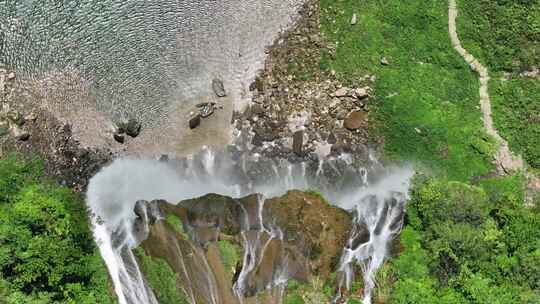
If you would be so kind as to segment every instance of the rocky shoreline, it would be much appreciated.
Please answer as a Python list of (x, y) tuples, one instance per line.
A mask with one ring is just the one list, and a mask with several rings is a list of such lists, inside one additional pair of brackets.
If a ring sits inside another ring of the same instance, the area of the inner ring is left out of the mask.
[[(379, 148), (369, 133), (369, 111), (372, 91), (369, 86), (375, 80), (375, 76), (365, 75), (364, 82), (355, 87), (346, 87), (337, 80), (332, 71), (322, 71), (318, 66), (322, 49), (332, 54), (332, 46), (325, 42), (319, 31), (319, 3), (315, 1), (306, 1), (295, 26), (281, 34), (267, 50), (268, 56), (263, 69), (249, 88), (253, 96), (251, 103), (243, 113), (234, 113), (232, 119), (235, 131), (232, 146), (226, 149), (241, 150), (242, 154), (259, 155), (269, 159), (284, 159), (295, 163), (307, 161), (317, 166), (323, 159), (333, 159), (346, 155), (349, 163), (357, 162), (365, 164)], [(60, 179), (61, 183), (83, 192), (88, 180), (100, 167), (123, 153), (113, 152), (107, 148), (85, 148), (73, 137), (71, 125), (62, 123), (46, 110), (36, 108), (29, 114), (13, 103), (16, 92), (13, 82), (16, 76), (13, 71), (0, 70), (2, 110), (0, 117), (0, 152), (16, 151), (28, 156), (39, 155), (44, 158), (47, 173)], [(226, 88), (215, 79), (212, 86), (216, 94), (223, 96)], [(127, 131), (127, 122), (125, 130), (114, 133), (115, 140), (123, 142)], [(130, 136), (137, 136), (142, 127), (137, 122), (136, 134), (131, 131)], [(197, 127), (196, 123), (188, 120), (185, 127)]]
[(355, 87), (346, 87), (336, 79), (334, 72), (318, 69), (322, 51), (332, 54), (332, 46), (324, 41), (319, 29), (319, 1), (308, 1), (300, 13), (300, 17), (295, 26), (282, 34), (269, 49), (265, 67), (250, 86), (253, 97), (252, 102), (243, 113), (235, 113), (236, 130), (250, 130), (252, 134), (250, 147), (254, 152), (270, 157), (278, 155), (283, 158), (302, 160), (317, 158), (335, 157), (345, 153), (356, 155), (361, 154), (364, 149), (376, 150), (376, 143), (368, 132), (369, 128), (369, 112), (372, 90), (370, 86), (375, 80), (374, 76), (368, 75)]

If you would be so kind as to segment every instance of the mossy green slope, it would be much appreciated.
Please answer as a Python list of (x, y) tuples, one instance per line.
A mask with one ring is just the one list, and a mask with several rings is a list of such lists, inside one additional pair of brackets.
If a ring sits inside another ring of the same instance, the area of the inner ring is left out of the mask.
[[(380, 131), (385, 139), (386, 156), (395, 159), (420, 162), (454, 179), (465, 181), (472, 177), (486, 174), (492, 167), (490, 160), (494, 149), (492, 140), (483, 131), (478, 101), (478, 79), (465, 62), (452, 48), (447, 29), (447, 2), (442, 0), (430, 1), (387, 1), (321, 0), (321, 16), (322, 30), (328, 41), (337, 45), (335, 55), (322, 54), (321, 67), (334, 69), (344, 83), (357, 83), (364, 74), (374, 74), (377, 78), (375, 89), (376, 100), (371, 117), (375, 130)], [(358, 15), (358, 23), (351, 26), (350, 21), (353, 13)], [(383, 57), (389, 61), (389, 65), (380, 64)]]

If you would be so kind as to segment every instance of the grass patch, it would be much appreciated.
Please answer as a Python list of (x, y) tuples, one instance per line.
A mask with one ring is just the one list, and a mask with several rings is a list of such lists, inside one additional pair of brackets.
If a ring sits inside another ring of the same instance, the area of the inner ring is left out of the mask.
[(288, 285), (284, 302), (286, 304), (305, 304), (326, 303), (330, 303), (333, 296), (334, 289), (335, 285), (331, 284), (333, 282), (325, 282), (317, 277), (313, 277), (311, 282), (306, 284), (302, 284), (292, 279), (288, 281)]
[(458, 33), (465, 48), (475, 56), (495, 71), (519, 72), (534, 66), (540, 66), (540, 2), (536, 0), (506, 1), (476, 0), (478, 1), (457, 0), (459, 13), (458, 18)]
[(135, 249), (135, 255), (137, 256), (141, 270), (145, 275), (145, 277), (150, 287), (154, 292), (159, 302), (163, 304), (188, 304), (190, 303), (183, 292), (177, 287), (177, 275), (165, 260), (151, 257), (146, 255), (143, 249), (139, 247), (140, 248)]
[(322, 201), (327, 204), (329, 204), (325, 197), (323, 195), (319, 190), (311, 189), (308, 190), (304, 192), (310, 195), (312, 195), (318, 198)]
[(217, 244), (219, 251), (221, 257), (225, 268), (230, 274), (234, 274), (236, 271), (236, 266), (238, 262), (239, 262), (241, 258), (240, 253), (241, 251), (238, 245), (235, 244), (230, 241), (224, 240), (218, 240)]
[[(478, 79), (461, 57), (453, 50), (447, 30), (447, 2), (442, 0), (430, 1), (389, 1), (321, 0), (321, 25), (323, 33), (329, 41), (336, 44), (335, 57), (323, 53), (321, 66), (335, 70), (344, 83), (355, 84), (364, 74), (373, 74), (377, 76), (375, 88), (375, 102), (371, 112), (374, 128), (385, 137), (385, 155), (392, 159), (420, 162), (456, 180), (466, 181), (473, 176), (485, 175), (491, 168), (491, 141), (483, 130), (478, 102)], [(358, 14), (358, 25), (349, 25), (352, 13)], [(379, 62), (384, 56), (391, 65), (383, 65)]]
[(168, 224), (172, 226), (176, 233), (181, 234), (184, 238), (184, 239), (188, 240), (189, 238), (188, 234), (185, 231), (183, 227), (183, 223), (179, 217), (171, 213), (167, 213), (165, 219), (165, 220)]

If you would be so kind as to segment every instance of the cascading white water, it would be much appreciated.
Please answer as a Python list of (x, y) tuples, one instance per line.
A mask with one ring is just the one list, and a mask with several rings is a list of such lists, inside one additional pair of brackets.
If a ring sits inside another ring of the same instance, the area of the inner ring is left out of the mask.
[[(245, 215), (244, 223), (245, 227), (242, 230), (241, 235), (243, 243), (244, 253), (241, 271), (233, 287), (233, 289), (237, 297), (241, 300), (244, 296), (248, 283), (249, 275), (254, 272), (261, 262), (266, 248), (273, 239), (283, 240), (283, 233), (279, 228), (269, 227), (271, 228), (265, 227), (263, 219), (263, 211), (265, 199), (263, 195), (258, 195), (257, 202), (257, 216), (254, 221), (250, 220), (247, 210), (241, 205)], [(281, 285), (283, 280), (278, 280), (278, 282), (272, 282), (272, 287), (276, 285)], [(266, 235), (267, 239), (263, 239)]]
[[(280, 195), (291, 189), (302, 189), (317, 188), (317, 179), (307, 176), (306, 164), (293, 164), (283, 161), (269, 165), (268, 171), (270, 175), (279, 175), (274, 179), (263, 175), (263, 181), (244, 180), (252, 165), (261, 163), (244, 159), (235, 161), (241, 165), (234, 167), (231, 160), (218, 157), (212, 151), (204, 151), (199, 155), (192, 156), (189, 161), (180, 163), (149, 160), (121, 159), (102, 169), (90, 182), (87, 195), (87, 202), (93, 214), (94, 235), (110, 273), (121, 304), (138, 304), (157, 303), (155, 297), (145, 283), (131, 250), (140, 241), (134, 233), (133, 227), (136, 216), (133, 210), (137, 201), (161, 199), (174, 202), (213, 193), (237, 197), (253, 193), (260, 193), (268, 197)], [(357, 262), (365, 267), (364, 278), (366, 285), (365, 303), (370, 303), (370, 292), (374, 285), (373, 278), (378, 268), (387, 256), (387, 245), (399, 232), (399, 219), (408, 188), (408, 182), (413, 173), (411, 169), (384, 169), (384, 177), (371, 185), (367, 185), (368, 170), (361, 168), (354, 171), (358, 177), (353, 184), (343, 183), (345, 188), (321, 191), (336, 204), (345, 209), (357, 209), (356, 223), (364, 222), (369, 229), (370, 241), (358, 247), (351, 246), (355, 236), (351, 235), (351, 243), (344, 251), (339, 270), (347, 273), (347, 284), (352, 278), (352, 263)], [(242, 235), (244, 239), (244, 258), (242, 270), (234, 286), (235, 292), (240, 298), (244, 292), (249, 274), (254, 268), (265, 245), (272, 239), (281, 239), (280, 229), (270, 229), (262, 224), (263, 203), (259, 203), (257, 219), (246, 218)], [(282, 286), (287, 280), (286, 275), (273, 278), (272, 286)], [(333, 175), (340, 170), (332, 162), (342, 160), (326, 160)], [(399, 199), (396, 204), (386, 206), (385, 199), (394, 196)], [(269, 237), (263, 241), (261, 237), (263, 233)], [(217, 294), (209, 298), (220, 299)], [(377, 198), (368, 202), (367, 197)], [(242, 174), (243, 179), (235, 179)], [(313, 173), (318, 172), (316, 167)]]
[[(345, 284), (347, 288), (351, 288), (354, 272), (353, 267), (354, 263), (360, 263), (363, 270), (364, 290), (363, 304), (371, 304), (371, 293), (375, 285), (375, 274), (388, 256), (388, 245), (401, 231), (404, 208), (408, 197), (409, 182), (413, 174), (412, 170), (403, 169), (395, 171), (393, 175), (388, 175), (376, 184), (350, 195), (343, 206), (351, 206), (356, 212), (356, 216), (353, 230), (340, 262), (339, 270), (345, 274)], [(369, 234), (369, 241), (356, 246), (354, 244), (360, 233), (359, 225), (365, 225)]]

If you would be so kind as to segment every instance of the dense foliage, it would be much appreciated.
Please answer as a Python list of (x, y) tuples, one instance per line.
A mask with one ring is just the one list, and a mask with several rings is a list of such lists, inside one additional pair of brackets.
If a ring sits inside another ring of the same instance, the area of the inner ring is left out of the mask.
[(407, 215), (408, 224), (400, 237), (405, 250), (391, 263), (396, 281), (390, 303), (538, 303), (540, 299), (540, 214), (535, 210), (524, 206), (521, 188), (522, 181), (519, 175), (502, 179), (490, 179), (477, 186), (468, 185), (463, 183), (431, 178), (418, 182), (412, 193), (412, 199), (408, 206)]
[(540, 0), (522, 0), (518, 1), (502, 0), (479, 0), (473, 1), (459, 0), (458, 5), (460, 9), (459, 31), (461, 38), (467, 42), (466, 47), (472, 51), (474, 55), (484, 59), (485, 63), (494, 71), (502, 71), (502, 70), (519, 72), (540, 65)]
[(68, 189), (43, 180), (41, 173), (42, 169), (38, 162), (24, 162), (12, 156), (0, 160), (0, 303), (33, 303), (37, 304), (54, 303), (112, 303), (106, 268), (103, 264), (91, 235), (85, 205), (79, 196)]

